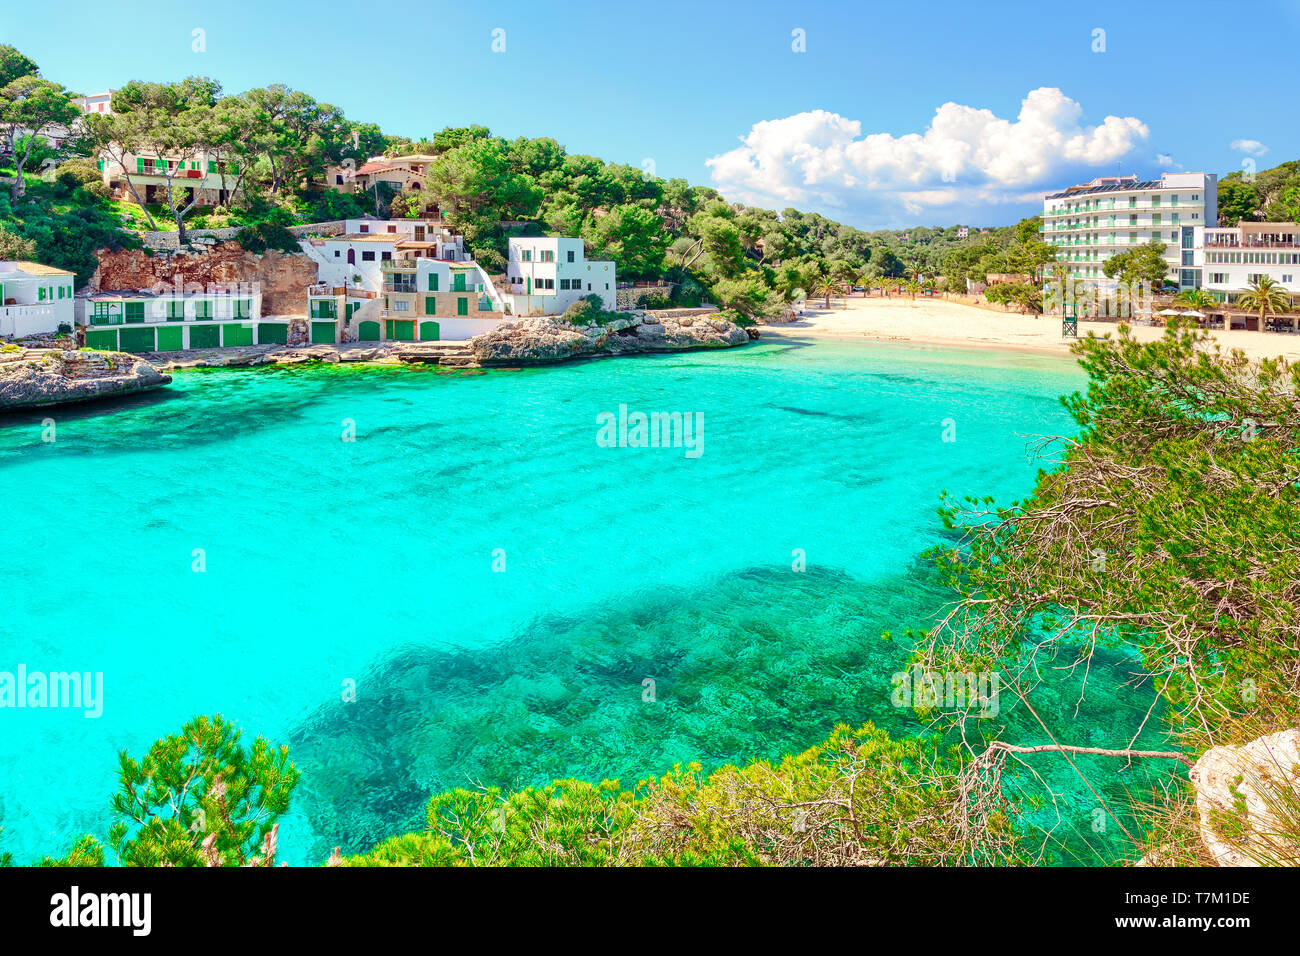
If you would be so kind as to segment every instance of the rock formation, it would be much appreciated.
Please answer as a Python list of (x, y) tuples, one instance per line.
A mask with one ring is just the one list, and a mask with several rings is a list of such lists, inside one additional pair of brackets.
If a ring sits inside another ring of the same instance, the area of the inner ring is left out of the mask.
[(11, 352), (0, 352), (0, 410), (44, 406), (112, 397), (154, 389), (170, 383), (171, 377), (161, 373), (144, 359), (130, 353), (25, 349)]
[(267, 315), (304, 314), (306, 307), (305, 288), (317, 281), (317, 265), (307, 256), (300, 253), (286, 253), (270, 250), (260, 255), (245, 251), (237, 242), (222, 242), (194, 252), (152, 253), (138, 248), (99, 252), (99, 267), (91, 281), (93, 290), (118, 290), (150, 288), (159, 283), (170, 285), (178, 280), (183, 284), (208, 284), (260, 283), (263, 313)]
[(731, 347), (749, 342), (749, 335), (734, 323), (705, 314), (676, 317), (656, 317), (635, 313), (602, 325), (574, 326), (554, 317), (527, 318), (506, 322), (491, 331), (470, 340), (470, 350), (475, 360), (482, 365), (508, 365), (546, 363), (588, 356), (628, 354)]
[(1240, 746), (1220, 746), (1209, 749), (1188, 772), (1194, 786), (1201, 841), (1219, 866), (1258, 866), (1264, 861), (1295, 862), (1294, 819), (1289, 819), (1290, 838), (1279, 834), (1288, 827), (1279, 825), (1277, 807), (1300, 808), (1300, 730), (1290, 729), (1263, 736)]

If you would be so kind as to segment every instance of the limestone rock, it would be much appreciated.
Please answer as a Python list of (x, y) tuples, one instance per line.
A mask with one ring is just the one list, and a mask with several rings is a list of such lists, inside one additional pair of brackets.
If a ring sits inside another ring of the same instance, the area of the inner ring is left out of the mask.
[(236, 242), (226, 240), (201, 251), (151, 254), (141, 249), (102, 250), (98, 253), (99, 265), (91, 284), (93, 290), (152, 289), (160, 282), (170, 287), (179, 277), (182, 285), (201, 284), (260, 283), (263, 314), (302, 314), (306, 306), (305, 289), (317, 280), (317, 266), (306, 254), (268, 250), (261, 254), (248, 253)]
[(1279, 830), (1271, 803), (1276, 801), (1276, 793), (1289, 789), (1300, 803), (1300, 730), (1289, 729), (1258, 738), (1240, 746), (1211, 747), (1188, 772), (1195, 790), (1201, 840), (1219, 866), (1258, 866), (1260, 856), (1267, 860), (1296, 854), (1293, 842), (1288, 849), (1278, 845), (1284, 842), (1270, 836)]
[(618, 355), (695, 349), (731, 347), (749, 342), (748, 333), (731, 322), (704, 315), (656, 316), (652, 319), (641, 314), (631, 314), (600, 326), (575, 327), (555, 317), (535, 317), (506, 322), (470, 341), (470, 350), (475, 360), (486, 365), (545, 363), (605, 354)]
[(0, 410), (53, 405), (112, 397), (155, 389), (171, 382), (171, 377), (162, 373), (141, 357), (127, 353), (61, 350), (23, 350), (19, 352), (0, 353)]

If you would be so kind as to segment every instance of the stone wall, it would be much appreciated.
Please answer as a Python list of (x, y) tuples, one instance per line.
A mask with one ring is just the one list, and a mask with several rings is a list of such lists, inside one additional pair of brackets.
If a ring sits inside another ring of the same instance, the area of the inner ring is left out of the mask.
[(638, 308), (648, 295), (663, 295), (671, 297), (676, 287), (676, 283), (665, 283), (658, 286), (628, 287), (618, 287), (616, 294), (616, 310), (625, 310)]
[(158, 252), (152, 254), (144, 250), (100, 250), (99, 266), (90, 282), (91, 291), (148, 289), (159, 283), (208, 284), (259, 283), (262, 294), (263, 315), (304, 315), (306, 310), (306, 287), (316, 281), (317, 266), (309, 257), (300, 253), (286, 253), (270, 250), (260, 255), (248, 252), (234, 242), (222, 242), (207, 248), (189, 252)]
[[(191, 241), (200, 240), (199, 245), (207, 244), (234, 239), (245, 226), (236, 226), (217, 229), (187, 229), (187, 235)], [(345, 228), (345, 220), (332, 221), (288, 227), (288, 231), (296, 237), (312, 235), (341, 235)], [(159, 231), (141, 233), (142, 241), (147, 248), (158, 250), (179, 250), (178, 232)]]

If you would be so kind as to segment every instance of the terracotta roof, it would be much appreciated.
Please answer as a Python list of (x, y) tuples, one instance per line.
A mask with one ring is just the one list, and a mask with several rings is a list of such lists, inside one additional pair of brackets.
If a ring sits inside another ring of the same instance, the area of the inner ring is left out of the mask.
[(429, 241), (403, 240), (397, 244), (397, 249), (427, 249), (436, 247), (437, 243)]

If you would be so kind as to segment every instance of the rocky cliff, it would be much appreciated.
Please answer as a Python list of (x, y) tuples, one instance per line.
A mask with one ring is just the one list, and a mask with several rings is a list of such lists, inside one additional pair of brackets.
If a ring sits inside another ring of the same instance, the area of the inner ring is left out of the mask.
[(142, 358), (127, 353), (56, 350), (23, 349), (9, 352), (0, 352), (0, 411), (84, 401), (151, 390), (170, 383), (171, 377), (161, 373)]
[(536, 364), (599, 355), (613, 355), (730, 347), (748, 343), (749, 337), (745, 330), (726, 320), (701, 315), (676, 318), (635, 313), (602, 325), (574, 326), (555, 318), (527, 318), (503, 323), (495, 329), (470, 340), (470, 350), (475, 360), (482, 365)]
[(91, 289), (117, 290), (149, 288), (158, 283), (171, 284), (175, 282), (203, 284), (260, 283), (263, 299), (263, 315), (306, 314), (305, 288), (316, 281), (317, 266), (309, 257), (300, 253), (285, 253), (269, 250), (261, 255), (248, 252), (235, 242), (221, 242), (201, 251), (151, 253), (144, 250), (100, 251), (99, 267), (91, 281)]

